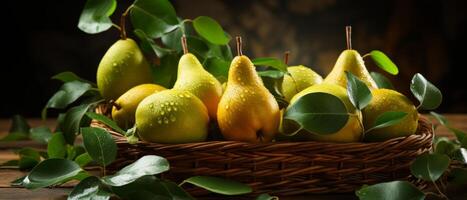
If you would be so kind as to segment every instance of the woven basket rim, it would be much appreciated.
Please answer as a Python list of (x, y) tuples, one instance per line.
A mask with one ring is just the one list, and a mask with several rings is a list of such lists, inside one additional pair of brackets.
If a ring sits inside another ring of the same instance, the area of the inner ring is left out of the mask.
[[(432, 138), (434, 134), (432, 130), (426, 128), (431, 126), (431, 122), (425, 117), (419, 114), (418, 127), (416, 133), (408, 136), (403, 137), (399, 137), (379, 142), (360, 142), (338, 143), (333, 142), (311, 141), (277, 141), (265, 143), (252, 143), (237, 141), (230, 141), (216, 140), (199, 142), (174, 144), (158, 143), (148, 142), (139, 140), (139, 141), (133, 145), (144, 145), (146, 144), (155, 145), (177, 147), (187, 147), (201, 145), (207, 145), (211, 144), (220, 145), (226, 145), (235, 144), (236, 146), (240, 146), (256, 148), (266, 147), (272, 145), (279, 145), (288, 146), (299, 145), (303, 146), (314, 145), (328, 146), (328, 145), (339, 148), (349, 148), (354, 146), (363, 147), (376, 147), (399, 143), (402, 142), (406, 142), (423, 140), (427, 138)], [(98, 127), (104, 128), (110, 132), (117, 143), (128, 143), (125, 137), (101, 122), (96, 120), (92, 120), (92, 125)], [(96, 113), (105, 113), (99, 105), (96, 109)], [(422, 131), (421, 126), (428, 130), (426, 131)]]

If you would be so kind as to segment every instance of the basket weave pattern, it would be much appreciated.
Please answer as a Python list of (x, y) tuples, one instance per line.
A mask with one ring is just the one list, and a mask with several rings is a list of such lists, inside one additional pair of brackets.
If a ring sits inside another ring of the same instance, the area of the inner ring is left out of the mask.
[[(145, 155), (157, 155), (165, 157), (171, 165), (170, 171), (164, 173), (162, 177), (177, 181), (196, 175), (204, 175), (224, 177), (246, 183), (253, 187), (255, 193), (269, 193), (284, 196), (302, 194), (337, 193), (352, 192), (365, 184), (371, 184), (400, 179), (410, 180), (417, 185), (424, 187), (424, 183), (411, 179), (409, 165), (415, 157), (430, 150), (433, 133), (430, 125), (426, 119), (420, 118), (417, 133), (407, 137), (397, 138), (377, 143), (327, 143), (311, 141), (307, 142), (280, 142), (260, 144), (255, 144), (232, 141), (212, 141), (183, 144), (162, 144), (141, 142), (131, 145), (120, 135), (97, 121), (92, 122), (92, 126), (106, 128), (113, 134), (118, 146), (118, 158), (109, 168), (117, 170)], [(201, 195), (206, 192), (195, 188), (190, 193), (197, 195)]]

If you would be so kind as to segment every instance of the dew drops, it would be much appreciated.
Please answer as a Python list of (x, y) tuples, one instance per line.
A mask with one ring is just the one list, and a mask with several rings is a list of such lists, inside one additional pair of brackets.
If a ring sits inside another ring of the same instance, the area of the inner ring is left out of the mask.
[(161, 115), (164, 116), (165, 114), (165, 112), (163, 111), (161, 111)]
[(173, 107), (173, 110), (176, 111), (179, 109), (177, 107)]
[(173, 105), (174, 105), (174, 102), (171, 102), (168, 104)]
[(169, 112), (173, 109), (170, 107), (168, 107), (167, 110)]
[(164, 118), (164, 124), (168, 124), (169, 123), (169, 119), (168, 118)]
[(176, 117), (172, 115), (170, 118), (170, 120), (171, 122), (175, 122), (176, 121)]
[(162, 120), (160, 118), (158, 121), (158, 124), (162, 124)]
[(227, 111), (229, 109), (229, 105), (226, 105), (225, 108)]
[(111, 64), (115, 67), (116, 65), (117, 67), (117, 63), (115, 62)]
[(179, 97), (182, 98), (185, 96), (182, 94), (180, 94)]

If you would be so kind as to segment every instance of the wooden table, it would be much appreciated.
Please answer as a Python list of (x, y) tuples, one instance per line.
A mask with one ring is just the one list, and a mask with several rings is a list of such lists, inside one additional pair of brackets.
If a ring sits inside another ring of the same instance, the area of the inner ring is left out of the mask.
[[(11, 186), (10, 182), (27, 173), (16, 169), (0, 168), (0, 200), (13, 199), (18, 200), (22, 199), (33, 200), (47, 200), (66, 199), (67, 194), (68, 194), (73, 186), (67, 185), (51, 189), (39, 189), (33, 191), (18, 187)], [(13, 149), (29, 146), (33, 146), (37, 148), (45, 148), (45, 146), (29, 141), (21, 141), (19, 142), (12, 142), (4, 143), (0, 142), (0, 163), (19, 158), (14, 152)], [(280, 199), (308, 200), (309, 199), (319, 200), (342, 199), (356, 199), (355, 195), (352, 193), (350, 194), (340, 194), (318, 195), (312, 195), (292, 197), (285, 197)], [(467, 130), (467, 114), (445, 114), (452, 126), (462, 130)], [(54, 120), (43, 121), (38, 119), (30, 119), (29, 121), (31, 126), (33, 127), (41, 125), (46, 125), (52, 128), (55, 124)], [(0, 138), (7, 134), (10, 124), (10, 119), (0, 119)], [(467, 195), (465, 188), (462, 190), (456, 190), (456, 191), (452, 199), (464, 199)], [(437, 130), (436, 135), (441, 136), (454, 137), (446, 128), (442, 127)]]

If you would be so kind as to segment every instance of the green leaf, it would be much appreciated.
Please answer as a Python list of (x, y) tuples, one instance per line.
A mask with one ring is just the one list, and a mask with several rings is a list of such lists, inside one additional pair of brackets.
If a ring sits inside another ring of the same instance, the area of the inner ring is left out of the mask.
[(135, 30), (134, 31), (135, 35), (139, 37), (141, 41), (141, 45), (143, 49), (149, 49), (159, 57), (163, 57), (168, 54), (175, 52), (171, 49), (163, 48), (156, 44), (154, 40), (148, 37), (142, 30), (137, 29)]
[(256, 58), (252, 60), (252, 63), (256, 66), (268, 66), (283, 72), (287, 72), (287, 65), (281, 60), (276, 58), (270, 57), (267, 57), (263, 58)]
[(447, 120), (444, 116), (433, 111), (431, 111), (430, 114), (431, 115), (438, 121), (441, 125), (446, 126), (448, 125), (448, 121)]
[(117, 153), (117, 147), (115, 142), (111, 135), (105, 130), (100, 128), (90, 127), (86, 127), (81, 129), (82, 134), (83, 138), (83, 142), (87, 152), (92, 157), (94, 161), (104, 166), (106, 166), (115, 160)]
[(51, 138), (52, 137), (52, 133), (50, 129), (46, 126), (41, 126), (39, 127), (31, 128), (30, 131), (30, 138), (40, 143), (47, 144)]
[(108, 126), (114, 130), (124, 135), (126, 134), (126, 131), (125, 131), (118, 126), (115, 121), (112, 120), (104, 115), (95, 113), (93, 112), (87, 112), (86, 115), (87, 116), (93, 119), (101, 122)]
[(461, 147), (466, 148), (467, 148), (467, 133), (464, 132), (458, 129), (450, 127), (448, 127), (449, 130), (455, 134), (457, 139), (459, 142), (461, 146)]
[(200, 62), (204, 62), (204, 60), (208, 57), (209, 49), (210, 51), (208, 44), (207, 46), (206, 42), (199, 38), (194, 36), (186, 36), (187, 42), (188, 51), (196, 56), (200, 61)]
[(84, 83), (79, 81), (72, 81), (70, 82), (64, 83), (61, 87), (59, 91), (58, 91), (51, 97), (43, 110), (42, 114), (42, 118), (45, 119), (46, 117), (47, 109), (50, 108), (62, 109), (74, 102), (88, 91), (91, 90), (92, 86), (88, 83)]
[(66, 159), (70, 160), (74, 160), (77, 156), (82, 154), (86, 152), (85, 148), (81, 146), (74, 146), (68, 145), (66, 146), (67, 148)]
[(20, 158), (18, 164), (19, 169), (22, 170), (30, 169), (37, 165), (41, 160), (39, 152), (37, 150), (27, 147), (20, 149), (18, 153)]
[(196, 200), (191, 195), (178, 185), (168, 180), (161, 180), (161, 183), (165, 189), (169, 192), (170, 196), (174, 199), (187, 200)]
[(284, 119), (295, 121), (306, 130), (312, 133), (321, 134), (325, 135), (334, 133), (340, 130), (347, 122), (349, 115), (343, 102), (337, 97), (330, 94), (317, 92), (319, 93), (312, 93), (305, 95), (300, 98), (286, 110)]
[(65, 72), (64, 72), (57, 74), (52, 77), (52, 79), (59, 80), (65, 83), (75, 81), (85, 82), (90, 84), (94, 86), (95, 86), (95, 83), (92, 82), (81, 78), (73, 72), (67, 71)]
[(393, 75), (397, 75), (399, 71), (398, 70), (397, 66), (392, 62), (390, 58), (386, 56), (383, 52), (376, 50), (374, 50), (370, 52), (371, 59), (372, 58), (378, 67), (389, 73)]
[(209, 72), (214, 76), (221, 82), (226, 82), (228, 78), (228, 73), (230, 65), (230, 62), (223, 60), (217, 57), (209, 57), (211, 58), (207, 58), (203, 64), (203, 65), (206, 69)]
[(358, 196), (360, 200), (407, 200), (421, 200), (425, 199), (425, 194), (416, 187), (410, 183), (406, 181), (393, 181), (391, 182), (381, 183), (369, 186), (365, 185), (360, 189), (356, 191), (356, 195)]
[(184, 183), (189, 183), (207, 190), (216, 193), (226, 195), (236, 195), (247, 194), (252, 192), (252, 188), (249, 186), (245, 184), (238, 182), (226, 179), (216, 177), (202, 176), (195, 176), (187, 179), (183, 181), (181, 185)]
[(457, 149), (453, 152), (451, 156), (453, 160), (456, 160), (464, 164), (467, 164), (467, 149), (463, 148), (459, 148)]
[(90, 155), (86, 152), (87, 153), (84, 153), (80, 155), (75, 158), (75, 162), (81, 167), (83, 167), (87, 165), (93, 161), (93, 160)]
[(14, 115), (12, 118), (11, 127), (10, 125), (9, 133), (21, 133), (27, 135), (29, 134), (30, 127), (26, 119), (20, 115)]
[(411, 82), (410, 89), (413, 94), (418, 100), (420, 103), (419, 107), (426, 110), (431, 110), (435, 109), (441, 104), (442, 100), (442, 94), (440, 90), (435, 86), (423, 77), (421, 74), (417, 73), (413, 77)]
[(227, 44), (230, 40), (230, 38), (225, 32), (219, 24), (213, 19), (209, 17), (205, 16), (199, 16), (193, 20), (193, 26), (197, 33), (202, 37), (208, 41), (214, 44), (223, 45)]
[(394, 89), (394, 87), (389, 79), (383, 75), (379, 73), (375, 72), (370, 72), (370, 74), (373, 79), (376, 83), (378, 87), (379, 88)]
[(12, 132), (0, 139), (0, 141), (4, 141), (7, 142), (12, 141), (27, 140), (29, 138), (28, 135), (25, 134), (20, 132)]
[(108, 185), (115, 186), (120, 186), (128, 184), (143, 176), (148, 175), (152, 175), (159, 174), (168, 170), (169, 170), (169, 163), (165, 158), (153, 155), (148, 155), (139, 159), (133, 163), (125, 167), (113, 175), (103, 177), (103, 182)]
[(78, 27), (83, 31), (87, 33), (92, 34), (99, 33), (108, 30), (112, 26), (112, 22), (110, 17), (115, 10), (117, 4), (115, 0), (87, 0), (83, 10), (80, 16)]
[(365, 108), (370, 102), (372, 98), (372, 96), (371, 92), (368, 87), (364, 82), (360, 80), (354, 75), (350, 72), (346, 71), (347, 83), (347, 92), (350, 100), (353, 105), (359, 110), (361, 110)]
[(68, 144), (73, 145), (75, 139), (77, 134), (79, 133), (79, 128), (82, 126), (87, 126), (88, 124), (82, 122), (84, 122), (83, 118), (90, 108), (91, 104), (81, 104), (83, 105), (76, 106), (69, 109), (66, 114), (63, 120), (64, 120), (62, 125), (61, 127), (63, 130), (64, 137)]
[(121, 199), (151, 199), (172, 200), (170, 193), (163, 187), (160, 180), (155, 177), (151, 175), (147, 175), (141, 177), (130, 183), (120, 186), (113, 186), (112, 191)]
[(65, 156), (67, 152), (66, 146), (66, 142), (64, 137), (62, 133), (58, 132), (54, 134), (49, 142), (47, 147), (47, 151), (49, 158), (65, 158)]
[(25, 187), (29, 189), (33, 189), (37, 188), (50, 186), (55, 184), (60, 183), (73, 177), (79, 174), (82, 170), (79, 165), (72, 161), (64, 159), (52, 158), (54, 159), (48, 159), (43, 161), (31, 170), (27, 177), (27, 181), (25, 182), (23, 181)]
[(133, 4), (130, 13), (131, 21), (133, 26), (135, 30), (140, 29), (150, 37), (153, 38), (159, 38), (164, 34), (172, 31), (177, 28), (178, 20), (176, 16), (175, 10), (168, 0), (136, 0)]
[(14, 167), (19, 165), (19, 160), (11, 160), (4, 162), (0, 164), (0, 168), (3, 167)]
[(425, 154), (421, 155), (415, 159), (416, 160), (412, 163), (410, 168), (413, 175), (418, 178), (428, 181), (436, 181), (445, 171), (448, 168), (450, 161), (449, 157), (445, 155), (436, 153), (431, 153), (433, 154)]
[(179, 27), (178, 27), (174, 30), (171, 32), (164, 34), (161, 38), (162, 44), (171, 49), (178, 52), (182, 51), (181, 40), (182, 35), (183, 37), (182, 27), (183, 29), (185, 25), (183, 24), (179, 24)]
[(394, 111), (388, 111), (379, 115), (376, 119), (372, 127), (367, 130), (366, 132), (368, 132), (375, 129), (378, 129), (391, 126), (397, 124), (403, 120), (406, 116), (407, 114), (406, 112)]
[(467, 169), (459, 168), (455, 168), (453, 169), (452, 169), (448, 177), (448, 181), (451, 183), (457, 184), (460, 185), (466, 185), (467, 183)]
[(111, 194), (108, 193), (100, 189), (100, 187), (101, 183), (99, 178), (94, 176), (89, 176), (83, 180), (77, 185), (75, 186), (71, 192), (68, 197), (68, 200), (105, 200), (110, 199)]
[(455, 151), (459, 150), (460, 146), (451, 141), (446, 137), (435, 137), (434, 145), (435, 149), (435, 153), (442, 154), (446, 154), (444, 155), (451, 156)]
[(172, 88), (173, 85), (176, 80), (177, 74), (178, 64), (179, 56), (175, 54), (170, 54), (165, 56), (160, 59), (160, 65), (158, 66), (153, 67), (153, 78), (155, 83), (165, 87), (168, 88)]
[(279, 198), (275, 196), (270, 196), (269, 194), (265, 193), (260, 195), (255, 199), (258, 200), (279, 200)]
[(264, 71), (259, 71), (257, 72), (259, 76), (264, 77), (268, 77), (272, 78), (277, 79), (283, 78), (286, 73), (285, 73), (281, 71), (275, 70), (266, 70)]

